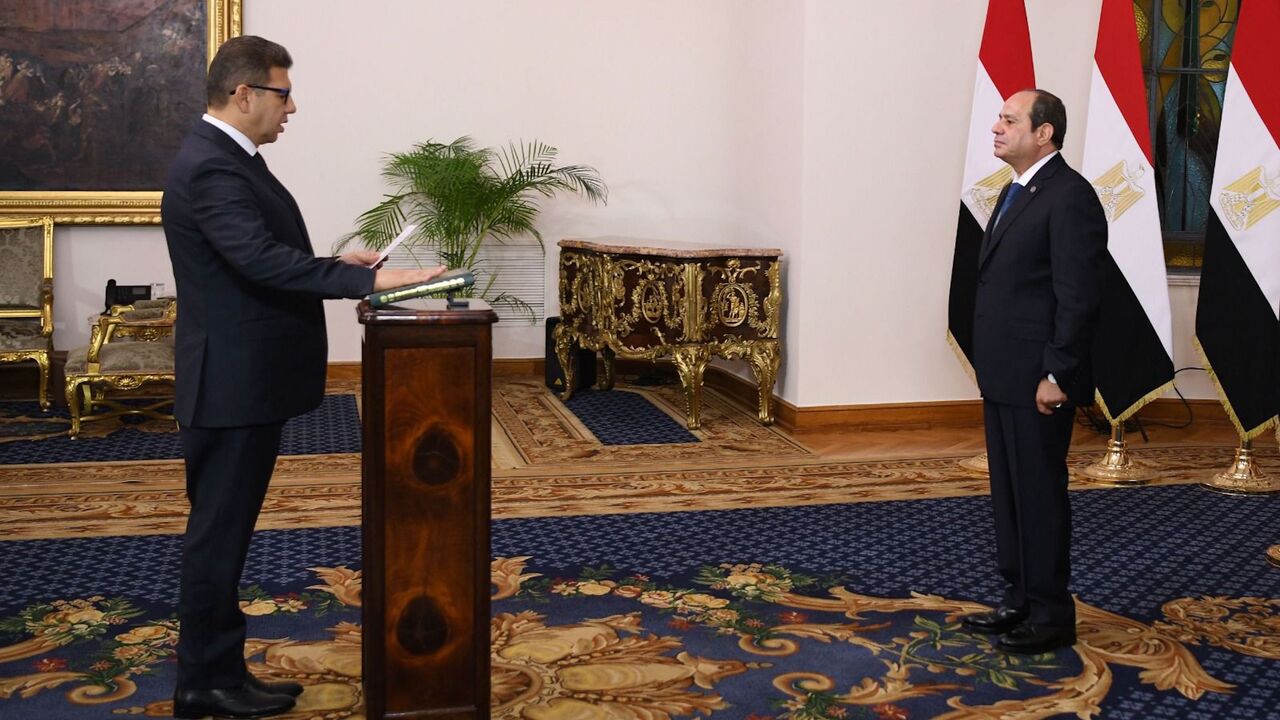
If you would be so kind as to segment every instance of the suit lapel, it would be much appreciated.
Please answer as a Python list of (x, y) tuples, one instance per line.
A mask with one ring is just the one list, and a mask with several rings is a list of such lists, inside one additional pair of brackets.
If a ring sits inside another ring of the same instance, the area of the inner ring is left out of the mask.
[[(1016, 219), (1042, 192), (1045, 185), (1049, 183), (1061, 164), (1065, 163), (1060, 154), (1053, 158), (1037, 171), (1031, 181), (1018, 196), (997, 223), (998, 213), (993, 215), (986, 230), (979, 260), (979, 270), (984, 267), (987, 261)], [(1006, 185), (1000, 194), (995, 207), (1000, 208), (1010, 187)]]

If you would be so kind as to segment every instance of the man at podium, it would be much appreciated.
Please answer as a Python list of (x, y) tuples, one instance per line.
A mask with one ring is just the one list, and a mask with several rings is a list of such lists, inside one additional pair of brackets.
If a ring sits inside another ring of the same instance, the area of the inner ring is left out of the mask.
[(174, 717), (260, 717), (289, 711), (303, 688), (295, 683), (264, 683), (248, 673), (244, 661), (245, 621), (238, 605), (238, 586), (252, 534), (276, 460), (283, 422), (317, 407), (323, 398), (327, 360), (323, 298), (356, 298), (384, 289), (431, 280), (445, 269), (371, 269), (378, 253), (358, 250), (336, 258), (316, 258), (295, 200), (267, 168), (258, 148), (277, 139), (296, 107), (288, 71), (293, 61), (284, 47), (259, 37), (243, 36), (225, 41), (207, 70), (207, 112), (189, 133), (171, 167), (160, 209), (176, 282), (179, 308), (175, 334), (176, 414), (179, 423), (191, 509), (183, 545), (178, 613), (180, 624)]

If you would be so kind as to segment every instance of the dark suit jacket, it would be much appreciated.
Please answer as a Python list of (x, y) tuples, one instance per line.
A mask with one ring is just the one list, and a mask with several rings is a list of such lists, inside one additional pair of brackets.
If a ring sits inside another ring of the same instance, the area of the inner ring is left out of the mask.
[(290, 194), (268, 171), (221, 130), (201, 120), (188, 135), (170, 169), (161, 204), (162, 218), (175, 277), (179, 309), (176, 330), (176, 415), (181, 425), (193, 427), (235, 427), (278, 422), (314, 409), (323, 397), (327, 355), (327, 342), (322, 298), (357, 297), (372, 292), (374, 271), (325, 258), (316, 258), (297, 206)]
[[(1090, 362), (1090, 350), (1102, 289), (1102, 277), (1107, 239), (1107, 222), (1093, 187), (1057, 155), (1040, 168), (996, 225), (994, 215), (988, 224), (980, 256), (975, 308), (973, 345), (975, 371), (983, 397), (997, 403), (1034, 407), (1036, 389), (1041, 379), (1051, 372), (1075, 405), (1092, 404), (1094, 391)], [(1007, 185), (996, 202), (999, 209), (1008, 191)]]

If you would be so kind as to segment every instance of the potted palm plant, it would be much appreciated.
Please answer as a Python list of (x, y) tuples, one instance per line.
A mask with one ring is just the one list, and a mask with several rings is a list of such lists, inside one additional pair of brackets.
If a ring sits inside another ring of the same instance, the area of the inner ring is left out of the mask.
[(370, 248), (382, 249), (398, 235), (406, 223), (418, 226), (401, 244), (414, 254), (424, 250), (437, 263), (474, 272), (477, 278), (477, 295), (494, 304), (513, 306), (534, 314), (528, 303), (508, 293), (492, 293), (497, 274), (482, 266), (481, 248), (489, 241), (503, 242), (521, 236), (532, 236), (545, 251), (545, 244), (535, 224), (539, 211), (539, 200), (564, 191), (583, 196), (595, 203), (607, 202), (607, 188), (594, 168), (581, 165), (555, 166), (557, 148), (535, 141), (508, 145), (505, 149), (477, 148), (471, 138), (465, 136), (446, 144), (428, 141), (415, 146), (408, 152), (390, 154), (381, 173), (394, 189), (381, 202), (358, 217), (356, 230), (337, 241), (336, 250), (357, 239)]

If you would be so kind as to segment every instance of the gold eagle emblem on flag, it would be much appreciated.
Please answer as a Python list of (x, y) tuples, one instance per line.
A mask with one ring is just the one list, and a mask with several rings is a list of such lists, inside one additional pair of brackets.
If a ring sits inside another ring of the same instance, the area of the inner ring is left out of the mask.
[(1093, 186), (1105, 213), (1108, 223), (1113, 223), (1145, 195), (1144, 191), (1138, 186), (1138, 182), (1145, 173), (1145, 167), (1139, 163), (1135, 168), (1125, 161), (1120, 161), (1092, 182)]
[(1012, 169), (1006, 165), (996, 172), (991, 174), (974, 184), (967, 193), (977, 208), (981, 211), (983, 215), (981, 224), (985, 225), (995, 210), (995, 205), (1003, 187), (1011, 182), (1013, 177)]
[(1225, 218), (1236, 231), (1243, 231), (1252, 227), (1270, 213), (1280, 206), (1280, 172), (1270, 173), (1260, 166), (1225, 187), (1218, 197)]

